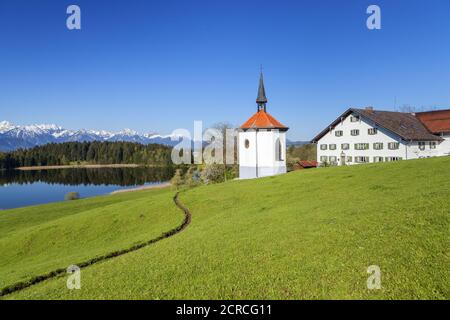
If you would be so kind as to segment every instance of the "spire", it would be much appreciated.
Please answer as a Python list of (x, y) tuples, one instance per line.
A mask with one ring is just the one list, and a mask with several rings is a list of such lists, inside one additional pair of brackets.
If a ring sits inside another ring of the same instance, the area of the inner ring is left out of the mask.
[(258, 106), (258, 111), (262, 109), (265, 111), (266, 111), (266, 107), (267, 99), (265, 92), (265, 90), (263, 78), (262, 68), (261, 66), (259, 85), (258, 91), (258, 95), (256, 101), (256, 102)]

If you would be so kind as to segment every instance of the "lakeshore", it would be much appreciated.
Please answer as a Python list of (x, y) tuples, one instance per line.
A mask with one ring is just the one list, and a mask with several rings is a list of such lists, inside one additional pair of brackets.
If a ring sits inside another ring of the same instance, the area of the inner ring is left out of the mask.
[(129, 164), (83, 164), (81, 165), (62, 165), (40, 166), (32, 166), (18, 167), (14, 169), (17, 170), (25, 171), (40, 170), (47, 170), (68, 169), (87, 169), (110, 168), (126, 168), (149, 167), (156, 167), (152, 165)]
[(103, 195), (107, 195), (119, 190), (128, 190), (138, 188), (145, 188), (163, 184), (171, 179), (173, 175), (173, 169), (170, 167), (155, 167), (137, 166), (127, 167), (113, 166), (92, 168), (92, 167), (64, 168), (61, 169), (55, 168), (49, 170), (45, 169), (19, 170), (10, 170), (0, 172), (0, 207), (4, 209), (9, 209), (54, 202), (63, 201), (67, 193), (72, 192), (77, 192), (81, 198), (88, 198)]
[(142, 186), (134, 188), (124, 189), (117, 190), (110, 193), (111, 195), (120, 193), (124, 193), (131, 192), (147, 190), (154, 189), (161, 189), (166, 188), (171, 186), (171, 183), (169, 182), (165, 182), (163, 183), (154, 185)]

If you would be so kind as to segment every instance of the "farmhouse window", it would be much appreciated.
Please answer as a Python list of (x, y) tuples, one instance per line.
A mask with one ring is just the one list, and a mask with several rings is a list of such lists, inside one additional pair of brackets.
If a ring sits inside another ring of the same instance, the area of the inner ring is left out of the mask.
[(390, 142), (388, 145), (388, 149), (391, 150), (395, 150), (399, 149), (399, 145), (401, 145), (397, 142)]
[(329, 147), (330, 150), (336, 150), (336, 144), (330, 144)]
[(359, 130), (357, 129), (353, 129), (355, 130), (351, 130), (351, 135), (354, 136), (358, 136), (359, 134)]
[(387, 162), (395, 161), (399, 161), (402, 160), (402, 157), (386, 157), (385, 160)]
[(342, 144), (341, 145), (341, 149), (344, 150), (349, 150), (350, 146), (350, 144), (346, 143)]
[(359, 156), (357, 157), (355, 157), (355, 162), (358, 163), (366, 163), (370, 162), (370, 161), (369, 157)]
[(360, 120), (359, 116), (358, 116), (354, 115), (356, 116), (351, 116), (350, 119), (351, 122), (358, 122)]
[(320, 147), (321, 150), (327, 150), (327, 144), (321, 144)]
[(371, 135), (376, 135), (378, 131), (378, 129), (376, 128), (369, 128), (368, 130), (368, 134)]
[(373, 145), (373, 149), (376, 150), (383, 150), (383, 143), (377, 142), (379, 143), (374, 143)]
[(338, 137), (342, 137), (343, 135), (343, 131), (341, 130), (337, 130), (339, 131), (335, 131), (335, 136)]
[(424, 149), (425, 151), (425, 142), (419, 142), (419, 149), (423, 151)]
[(369, 148), (369, 143), (356, 143), (355, 146), (355, 150), (368, 150)]
[(436, 142), (430, 142), (430, 149), (436, 149)]

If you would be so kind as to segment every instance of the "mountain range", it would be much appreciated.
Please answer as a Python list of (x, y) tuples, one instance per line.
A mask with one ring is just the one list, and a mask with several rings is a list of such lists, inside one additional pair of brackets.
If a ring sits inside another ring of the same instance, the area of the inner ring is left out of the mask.
[(120, 141), (135, 142), (145, 144), (154, 143), (174, 146), (179, 142), (179, 138), (175, 138), (175, 141), (171, 141), (173, 136), (169, 135), (165, 136), (153, 133), (141, 134), (133, 130), (125, 129), (119, 132), (100, 131), (83, 129), (77, 130), (66, 129), (53, 124), (38, 124), (21, 126), (13, 124), (7, 121), (2, 121), (0, 124), (0, 151), (6, 152), (22, 148), (29, 148), (45, 144), (54, 143), (92, 141)]
[[(13, 124), (7, 121), (2, 121), (0, 124), (0, 151), (5, 152), (11, 151), (22, 148), (29, 148), (50, 143), (76, 142), (89, 141), (118, 141), (135, 142), (145, 144), (153, 143), (174, 146), (179, 143), (180, 138), (172, 135), (161, 135), (154, 133), (141, 134), (136, 131), (129, 129), (125, 129), (119, 132), (102, 131), (81, 129), (77, 130), (66, 129), (54, 124), (42, 124), (26, 125), (22, 126)], [(295, 141), (287, 140), (287, 145), (300, 146), (309, 142), (304, 141)]]

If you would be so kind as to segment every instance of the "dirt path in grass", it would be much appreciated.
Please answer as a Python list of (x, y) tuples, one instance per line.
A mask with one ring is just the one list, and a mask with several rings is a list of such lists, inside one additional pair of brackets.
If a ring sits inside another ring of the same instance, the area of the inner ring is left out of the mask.
[[(94, 264), (135, 251), (172, 236), (184, 230), (191, 222), (191, 212), (178, 200), (179, 192), (177, 192), (173, 198), (174, 203), (179, 209), (183, 211), (185, 217), (182, 223), (175, 228), (163, 233), (158, 237), (136, 245), (126, 249), (116, 251), (76, 264), (80, 268), (87, 267)], [(36, 276), (26, 281), (15, 283), (17, 284), (10, 285), (0, 290), (0, 297), (22, 290), (49, 279), (54, 278), (63, 274), (66, 274), (66, 269), (61, 268), (42, 275)]]

